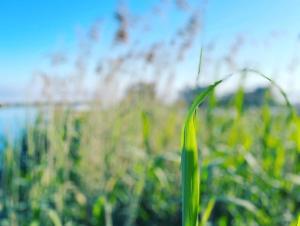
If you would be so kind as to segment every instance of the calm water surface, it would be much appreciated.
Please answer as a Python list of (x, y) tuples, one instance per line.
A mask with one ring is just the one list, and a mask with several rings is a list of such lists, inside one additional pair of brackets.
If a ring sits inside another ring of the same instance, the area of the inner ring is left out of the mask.
[(25, 127), (26, 123), (30, 122), (33, 118), (35, 110), (31, 108), (0, 108), (0, 152), (3, 148), (4, 144), (4, 140), (8, 140), (12, 142), (20, 136), (22, 131)]

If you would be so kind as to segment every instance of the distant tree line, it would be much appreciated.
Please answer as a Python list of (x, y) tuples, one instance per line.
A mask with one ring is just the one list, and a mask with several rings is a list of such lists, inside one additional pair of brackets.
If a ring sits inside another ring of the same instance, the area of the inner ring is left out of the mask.
[[(272, 94), (270, 87), (258, 87), (251, 91), (244, 90), (240, 90), (242, 93), (243, 104), (246, 107), (259, 107), (263, 105), (267, 101), (268, 105), (275, 106), (280, 104)], [(191, 104), (192, 100), (196, 97), (195, 96), (204, 91), (207, 87), (208, 86), (196, 86), (198, 87), (191, 88), (187, 88), (181, 91), (180, 98), (186, 102), (187, 104)], [(235, 99), (238, 94), (238, 92), (231, 92), (231, 93), (223, 95), (223, 96), (217, 98), (218, 106), (226, 106), (230, 105), (231, 102), (235, 101)]]

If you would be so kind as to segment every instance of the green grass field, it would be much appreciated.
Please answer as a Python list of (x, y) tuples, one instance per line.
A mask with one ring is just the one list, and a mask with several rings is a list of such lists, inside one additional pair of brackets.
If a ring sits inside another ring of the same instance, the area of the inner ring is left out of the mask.
[[(227, 225), (295, 225), (300, 211), (300, 163), (300, 117), (287, 106), (283, 104), (276, 107), (269, 107), (267, 94), (262, 106), (249, 108), (243, 105), (243, 89), (240, 89), (228, 106), (219, 106), (213, 89), (207, 98), (205, 106), (196, 111), (197, 105), (192, 107), (182, 134), (188, 107), (180, 101), (167, 105), (155, 97), (139, 94), (128, 96), (119, 103), (109, 107), (100, 107), (97, 103), (91, 104), (88, 110), (75, 110), (71, 108), (57, 107), (41, 109), (34, 122), (28, 123), (21, 137), (14, 143), (7, 141), (1, 158), (0, 215), (0, 225), (16, 226), (23, 225), (37, 226), (86, 225), (125, 226), (137, 225), (144, 226), (160, 225), (164, 226)], [(192, 154), (183, 155), (182, 150), (192, 150)]]

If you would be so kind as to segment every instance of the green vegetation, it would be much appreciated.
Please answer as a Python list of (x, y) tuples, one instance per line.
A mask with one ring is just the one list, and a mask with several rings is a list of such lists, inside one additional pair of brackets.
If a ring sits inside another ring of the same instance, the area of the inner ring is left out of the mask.
[[(244, 91), (242, 86), (227, 106), (219, 106), (214, 89), (218, 82), (198, 96), (188, 113), (181, 136), (180, 130), (185, 119), (187, 106), (179, 101), (172, 104), (167, 104), (155, 97), (152, 92), (131, 92), (118, 103), (108, 107), (102, 107), (97, 103), (91, 103), (87, 111), (57, 106), (41, 109), (33, 122), (29, 122), (21, 136), (13, 144), (8, 138), (1, 157), (0, 216), (0, 225), (18, 226), (23, 225), (56, 225), (103, 225), (107, 226), (154, 225), (182, 225), (186, 226), (203, 225), (296, 225), (300, 211), (300, 179), (299, 175), (300, 131), (300, 117), (287, 106), (268, 106), (269, 93), (264, 96), (264, 104), (260, 107), (246, 108), (243, 103)], [(196, 111), (198, 105), (208, 96), (208, 104)], [(182, 180), (183, 192), (181, 193), (180, 166), (182, 170)], [(183, 159), (180, 165), (181, 154)]]
[(182, 154), (181, 158), (182, 178), (182, 225), (187, 226), (198, 226), (199, 199), (200, 190), (199, 186), (200, 178), (198, 158), (198, 151), (195, 120), (196, 110), (198, 107), (204, 100), (207, 95), (212, 92), (215, 87), (223, 81), (220, 81), (210, 86), (202, 93), (196, 98), (189, 110), (187, 118), (184, 124), (183, 132), (182, 137)]

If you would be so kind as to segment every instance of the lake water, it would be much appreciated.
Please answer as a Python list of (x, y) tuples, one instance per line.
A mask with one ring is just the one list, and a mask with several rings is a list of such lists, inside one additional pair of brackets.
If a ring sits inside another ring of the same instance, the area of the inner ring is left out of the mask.
[(26, 122), (30, 121), (33, 117), (35, 110), (31, 108), (0, 108), (0, 150), (2, 150), (4, 144), (2, 140), (7, 139), (11, 142), (13, 142), (20, 134), (20, 133), (25, 126)]

